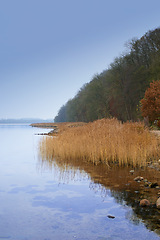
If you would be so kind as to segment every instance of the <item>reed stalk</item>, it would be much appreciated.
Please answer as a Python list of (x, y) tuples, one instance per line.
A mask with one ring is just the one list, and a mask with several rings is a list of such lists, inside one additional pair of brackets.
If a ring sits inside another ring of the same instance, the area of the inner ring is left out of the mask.
[(46, 137), (41, 141), (40, 148), (40, 153), (42, 157), (49, 159), (58, 158), (62, 161), (68, 159), (76, 159), (80, 161), (92, 162), (96, 165), (100, 163), (103, 163), (107, 165), (117, 164), (120, 166), (128, 165), (137, 166), (142, 166), (146, 165), (147, 161), (159, 159), (160, 155), (160, 144), (159, 139), (146, 128), (143, 123), (122, 123), (116, 119), (102, 119), (84, 125), (76, 127), (68, 128), (63, 131), (55, 137)]

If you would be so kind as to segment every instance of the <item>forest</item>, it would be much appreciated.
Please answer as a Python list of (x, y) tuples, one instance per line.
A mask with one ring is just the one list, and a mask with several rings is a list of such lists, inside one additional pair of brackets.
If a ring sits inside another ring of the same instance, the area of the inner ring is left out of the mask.
[(142, 119), (141, 108), (141, 101), (144, 97), (146, 89), (150, 86), (150, 83), (160, 79), (160, 28), (156, 28), (155, 30), (149, 31), (139, 39), (134, 38), (127, 43), (127, 52), (119, 57), (115, 58), (108, 68), (101, 73), (94, 76), (92, 80), (81, 88), (73, 99), (68, 100), (68, 102), (62, 106), (54, 120), (56, 122), (89, 122), (103, 118), (114, 117), (122, 121), (132, 120), (135, 121)]

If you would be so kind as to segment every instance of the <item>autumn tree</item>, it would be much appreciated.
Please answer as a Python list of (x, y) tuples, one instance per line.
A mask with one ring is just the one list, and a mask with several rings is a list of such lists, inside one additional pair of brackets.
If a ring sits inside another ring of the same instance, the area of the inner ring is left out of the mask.
[(150, 122), (152, 123), (153, 122), (160, 119), (160, 80), (156, 81), (152, 81), (154, 82), (150, 83), (150, 87), (146, 90), (144, 98), (141, 101), (141, 106), (142, 116), (144, 117), (148, 117)]

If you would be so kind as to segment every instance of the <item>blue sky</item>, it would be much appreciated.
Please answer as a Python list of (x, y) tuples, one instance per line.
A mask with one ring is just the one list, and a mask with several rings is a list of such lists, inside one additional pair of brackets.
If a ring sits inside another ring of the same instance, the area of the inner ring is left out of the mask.
[(61, 106), (74, 96), (83, 85), (91, 80), (95, 74), (99, 73), (108, 68), (111, 62), (126, 50), (124, 46), (126, 42), (135, 37), (139, 38), (149, 30), (153, 30), (160, 26), (160, 0), (71, 0), (0, 0), (0, 118), (19, 118), (26, 117), (45, 118), (54, 118)]

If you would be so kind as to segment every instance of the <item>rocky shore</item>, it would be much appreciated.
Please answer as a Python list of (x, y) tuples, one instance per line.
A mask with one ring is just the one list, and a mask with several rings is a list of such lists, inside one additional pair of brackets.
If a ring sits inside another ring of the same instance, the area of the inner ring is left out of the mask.
[[(152, 181), (141, 176), (136, 176), (133, 180), (139, 183), (142, 193), (143, 193), (142, 196), (143, 197), (144, 192), (147, 198), (147, 199), (145, 198), (141, 199), (139, 203), (141, 207), (155, 207), (159, 209), (160, 209), (160, 182), (154, 180)], [(159, 163), (149, 164), (148, 167), (154, 169), (158, 171), (160, 171), (160, 161), (159, 159)], [(134, 170), (131, 170), (130, 173), (134, 174)], [(151, 194), (148, 194), (148, 198), (147, 196), (147, 192)], [(157, 173), (158, 176), (160, 173), (158, 172)]]

